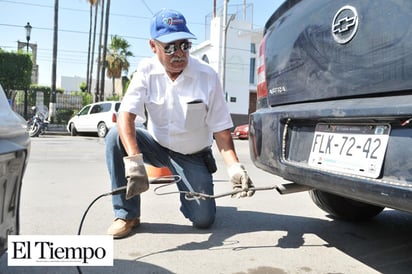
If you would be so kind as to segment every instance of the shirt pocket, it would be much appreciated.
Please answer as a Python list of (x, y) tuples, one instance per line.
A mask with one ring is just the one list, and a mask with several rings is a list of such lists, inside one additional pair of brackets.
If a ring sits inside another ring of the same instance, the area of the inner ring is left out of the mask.
[(185, 129), (188, 130), (192, 130), (204, 127), (206, 126), (206, 115), (207, 111), (206, 104), (202, 102), (198, 102), (200, 103), (188, 103), (187, 106), (185, 124)]

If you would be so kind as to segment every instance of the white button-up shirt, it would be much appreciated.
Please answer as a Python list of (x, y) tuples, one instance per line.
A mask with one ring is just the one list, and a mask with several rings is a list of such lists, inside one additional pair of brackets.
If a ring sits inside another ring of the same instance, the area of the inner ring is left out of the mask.
[(146, 119), (145, 112), (146, 106), (148, 117), (148, 130), (159, 144), (179, 153), (188, 154), (197, 152), (211, 145), (213, 141), (213, 132), (218, 132), (232, 127), (233, 125), (224, 96), (218, 75), (209, 65), (189, 55), (188, 65), (174, 82), (170, 79), (156, 56), (142, 60), (134, 74), (127, 91), (122, 101), (119, 111), (131, 112), (137, 115), (137, 120), (143, 123)]

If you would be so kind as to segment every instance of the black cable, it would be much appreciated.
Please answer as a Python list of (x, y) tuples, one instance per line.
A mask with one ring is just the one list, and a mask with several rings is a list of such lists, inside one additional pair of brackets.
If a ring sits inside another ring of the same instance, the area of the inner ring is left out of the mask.
[[(101, 198), (106, 196), (115, 195), (119, 194), (126, 191), (126, 186), (124, 186), (116, 189), (110, 192), (102, 194), (95, 198), (89, 205), (83, 214), (81, 221), (79, 226), (77, 235), (81, 236), (81, 230), (85, 219), (88, 212), (95, 202), (96, 202)], [(82, 274), (82, 270), (81, 272), (80, 266), (76, 266), (77, 270), (79, 274)]]
[[(83, 215), (78, 229), (78, 234), (76, 235), (81, 235), (81, 231), (83, 224), (83, 223), (88, 212), (95, 202), (101, 198), (107, 196), (115, 195), (120, 194), (127, 191), (127, 184), (126, 186), (120, 187), (113, 190), (113, 191), (102, 194), (95, 198), (89, 205), (85, 211)], [(170, 175), (172, 176), (164, 176), (148, 180), (150, 184), (161, 184), (176, 183), (180, 181), (180, 176), (174, 175)]]
[(76, 235), (81, 235), (81, 231), (83, 224), (83, 223), (88, 212), (94, 203), (101, 198), (106, 196), (115, 195), (119, 194), (126, 191), (126, 186), (125, 186), (118, 188), (110, 192), (102, 194), (97, 197), (90, 203), (88, 207), (85, 211), (83, 215), (78, 229), (78, 234)]
[[(198, 198), (203, 199), (214, 199), (235, 194), (244, 191), (241, 189), (232, 191), (217, 195), (210, 195), (202, 193), (187, 191), (183, 191), (169, 192), (159, 193), (158, 189), (165, 187), (178, 182), (181, 180), (180, 176), (174, 175), (169, 176), (165, 176), (156, 178), (149, 180), (149, 184), (161, 184), (161, 186), (156, 187), (154, 190), (155, 194), (160, 195), (165, 195), (175, 193), (181, 193), (185, 194), (185, 198), (189, 200), (198, 199)], [(102, 197), (120, 194), (127, 191), (127, 186), (123, 186), (115, 189), (113, 191), (102, 194), (95, 198), (89, 205), (83, 214), (81, 221), (79, 226), (77, 235), (81, 236), (82, 227), (87, 214), (92, 206)], [(257, 191), (262, 190), (271, 190), (276, 187), (272, 186), (270, 187), (263, 187), (257, 188), (255, 187), (250, 189)], [(82, 273), (80, 266), (76, 266), (79, 274), (83, 274)]]
[[(92, 206), (101, 198), (107, 196), (115, 195), (120, 194), (127, 191), (127, 185), (122, 187), (117, 188), (110, 192), (102, 194), (95, 198), (89, 205), (83, 214), (81, 221), (79, 226), (77, 235), (81, 236), (81, 232), (83, 224), (87, 214)], [(172, 176), (165, 176), (156, 178), (149, 180), (150, 184), (173, 182), (177, 183), (176, 182), (180, 181), (180, 176), (174, 175), (170, 175)], [(77, 270), (79, 274), (83, 274), (82, 273), (80, 266), (76, 266)]]

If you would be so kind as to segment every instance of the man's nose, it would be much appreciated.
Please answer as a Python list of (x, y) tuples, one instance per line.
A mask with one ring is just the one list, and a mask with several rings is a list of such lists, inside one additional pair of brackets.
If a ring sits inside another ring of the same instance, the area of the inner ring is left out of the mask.
[(177, 50), (175, 53), (175, 55), (179, 57), (183, 57), (185, 54), (185, 53), (179, 46)]

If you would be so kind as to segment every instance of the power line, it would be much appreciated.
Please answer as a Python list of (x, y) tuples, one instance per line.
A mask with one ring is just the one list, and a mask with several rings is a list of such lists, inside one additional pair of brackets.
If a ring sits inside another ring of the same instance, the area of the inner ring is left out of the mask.
[(14, 4), (18, 4), (30, 6), (44, 7), (49, 8), (53, 8), (53, 6), (39, 4), (35, 4), (26, 2), (13, 1), (5, 0), (0, 0), (0, 2), (2, 2)]
[[(75, 33), (80, 34), (89, 35), (89, 32), (76, 30), (64, 29), (59, 28), (59, 34), (60, 32), (65, 33)], [(123, 38), (127, 38), (139, 40), (145, 40), (145, 41), (149, 38), (145, 37), (141, 37), (125, 35), (117, 35), (120, 36)], [(24, 26), (20, 25), (17, 25), (0, 23), (0, 26), (10, 27), (17, 28), (21, 28)], [(53, 29), (52, 28), (40, 27), (33, 27), (33, 29), (40, 30), (53, 31)], [(0, 0), (1, 3), (2, 0)], [(96, 34), (99, 35), (99, 33)]]
[(144, 0), (141, 0), (141, 1), (149, 11), (153, 16), (155, 14), (153, 12)]
[[(0, 0), (0, 2), (27, 6), (31, 6), (43, 8), (49, 8), (54, 9), (54, 6), (50, 5), (45, 5), (27, 2), (18, 1), (4, 0)], [(152, 17), (142, 16), (132, 15), (128, 14), (124, 14), (114, 13), (110, 12), (109, 15), (112, 16), (116, 16), (124, 18), (132, 18), (137, 19), (150, 20), (151, 18)], [(59, 10), (63, 10), (72, 11), (76, 12), (89, 13), (90, 11), (86, 9), (78, 9), (63, 7), (59, 6)], [(149, 6), (142, 0), (142, 1), (145, 6), (150, 12), (153, 16), (154, 13), (151, 10)], [(205, 25), (205, 23), (195, 22), (191, 22), (188, 24), (196, 24)]]

